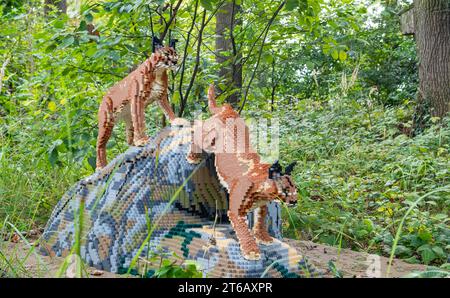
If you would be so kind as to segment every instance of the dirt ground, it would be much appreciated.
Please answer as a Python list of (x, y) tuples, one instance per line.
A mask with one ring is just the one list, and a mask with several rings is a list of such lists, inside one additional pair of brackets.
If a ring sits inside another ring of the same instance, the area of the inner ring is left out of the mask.
[[(388, 262), (388, 258), (350, 250), (348, 249), (342, 249), (338, 255), (338, 248), (306, 241), (300, 241), (289, 239), (284, 240), (297, 249), (311, 262), (318, 268), (323, 271), (325, 277), (336, 277), (336, 273), (330, 270), (329, 262), (332, 261), (344, 278), (386, 277), (386, 273)], [(7, 242), (0, 242), (0, 250), (14, 267), (17, 268), (17, 275), (27, 277), (56, 277), (59, 269), (64, 261), (64, 258), (43, 256), (38, 253), (36, 248), (30, 253), (30, 244), (26, 243), (22, 240), (17, 243)], [(412, 272), (423, 271), (427, 268), (423, 265), (409, 264), (401, 260), (395, 259), (391, 268), (390, 277), (402, 277)], [(87, 268), (87, 277), (100, 278), (124, 278), (125, 276), (99, 270), (92, 268)], [(70, 266), (67, 274), (70, 276)]]
[[(304, 256), (318, 268), (324, 270), (326, 277), (335, 277), (336, 275), (329, 271), (329, 261), (333, 262), (344, 278), (371, 278), (386, 277), (386, 273), (388, 265), (389, 258), (372, 254), (361, 252), (353, 251), (349, 249), (342, 249), (338, 253), (338, 248), (312, 242), (308, 241), (301, 241), (290, 239), (284, 239), (287, 243), (295, 247)], [(417, 264), (410, 264), (398, 259), (394, 259), (390, 271), (389, 277), (403, 277), (412, 272), (425, 271), (428, 266)]]

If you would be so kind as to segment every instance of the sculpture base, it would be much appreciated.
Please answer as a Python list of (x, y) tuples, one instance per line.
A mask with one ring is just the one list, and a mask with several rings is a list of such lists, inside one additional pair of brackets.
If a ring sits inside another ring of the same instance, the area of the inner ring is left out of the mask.
[[(237, 241), (230, 225), (217, 226), (197, 224), (187, 224), (180, 222), (161, 239), (159, 244), (163, 251), (171, 253), (168, 259), (179, 262), (180, 258), (196, 263), (198, 270), (202, 272), (203, 277), (222, 278), (253, 278), (264, 277), (283, 278), (316, 277), (321, 274), (299, 254), (296, 249), (275, 238), (271, 245), (260, 245), (261, 253), (261, 259), (256, 261), (250, 261), (243, 258)], [(141, 259), (138, 265), (138, 269), (133, 272), (150, 277), (160, 264), (160, 260), (150, 261)], [(128, 268), (121, 268), (118, 272), (125, 273)]]
[[(48, 255), (65, 256), (73, 253), (76, 246), (81, 257), (89, 266), (115, 273), (124, 273), (129, 271), (133, 259), (139, 254), (138, 262), (131, 272), (151, 276), (161, 263), (161, 256), (196, 262), (205, 277), (304, 277), (315, 276), (317, 272), (301, 257), (295, 249), (277, 239), (270, 245), (260, 245), (262, 259), (255, 261), (245, 260), (241, 254), (239, 244), (227, 219), (228, 200), (226, 192), (220, 185), (211, 159), (206, 159), (199, 165), (191, 165), (186, 159), (191, 137), (190, 127), (168, 127), (143, 147), (133, 147), (109, 163), (107, 167), (80, 181), (65, 194), (53, 211), (41, 239), (41, 252)], [(280, 206), (272, 202), (266, 220), (272, 237), (281, 238)], [(148, 243), (144, 243), (150, 234)]]

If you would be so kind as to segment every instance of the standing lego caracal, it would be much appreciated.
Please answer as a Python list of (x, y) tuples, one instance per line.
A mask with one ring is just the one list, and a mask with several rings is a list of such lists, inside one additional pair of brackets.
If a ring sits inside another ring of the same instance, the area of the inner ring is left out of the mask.
[(124, 120), (126, 128), (127, 142), (129, 145), (140, 146), (144, 145), (149, 139), (145, 132), (145, 108), (151, 103), (156, 101), (162, 109), (169, 121), (172, 122), (177, 118), (172, 110), (168, 101), (168, 70), (176, 67), (178, 56), (175, 50), (175, 40), (171, 40), (170, 45), (164, 47), (158, 39), (154, 37), (153, 44), (153, 54), (135, 70), (122, 80), (111, 87), (103, 98), (99, 108), (98, 115), (97, 159), (96, 166), (98, 169), (107, 166), (106, 149), (106, 144), (111, 136), (114, 125), (120, 120)]

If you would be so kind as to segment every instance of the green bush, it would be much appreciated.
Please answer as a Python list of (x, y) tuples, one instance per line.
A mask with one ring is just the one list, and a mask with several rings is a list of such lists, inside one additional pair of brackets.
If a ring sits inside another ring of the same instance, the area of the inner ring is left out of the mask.
[(398, 225), (411, 203), (424, 194), (440, 188), (445, 190), (428, 196), (417, 206), (406, 220), (395, 255), (411, 262), (420, 262), (426, 264), (441, 264), (447, 262), (450, 245), (449, 213), (450, 199), (450, 131), (448, 118), (442, 126), (434, 125), (422, 134), (412, 138), (401, 133), (399, 127), (408, 126), (412, 108), (408, 103), (395, 107), (384, 107), (375, 103), (368, 111), (366, 105), (351, 99), (338, 99), (326, 105), (305, 101), (299, 104), (295, 111), (284, 116), (280, 159), (288, 161), (297, 160), (299, 164), (294, 173), (300, 193), (300, 200), (292, 217), (294, 221), (285, 221), (286, 235), (295, 236), (294, 227), (301, 232), (303, 238), (330, 244), (389, 255)]

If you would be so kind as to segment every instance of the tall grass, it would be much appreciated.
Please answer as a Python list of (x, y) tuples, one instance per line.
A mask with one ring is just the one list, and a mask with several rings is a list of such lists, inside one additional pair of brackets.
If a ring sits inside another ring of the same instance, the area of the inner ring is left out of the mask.
[(427, 193), (419, 198), (414, 202), (412, 203), (405, 213), (398, 226), (396, 235), (395, 236), (390, 255), (387, 269), (386, 273), (386, 277), (389, 277), (393, 259), (395, 254), (400, 237), (403, 230), (403, 226), (406, 219), (410, 214), (415, 207), (424, 199), (429, 196), (435, 193), (446, 191), (450, 191), (450, 187), (444, 187)]

